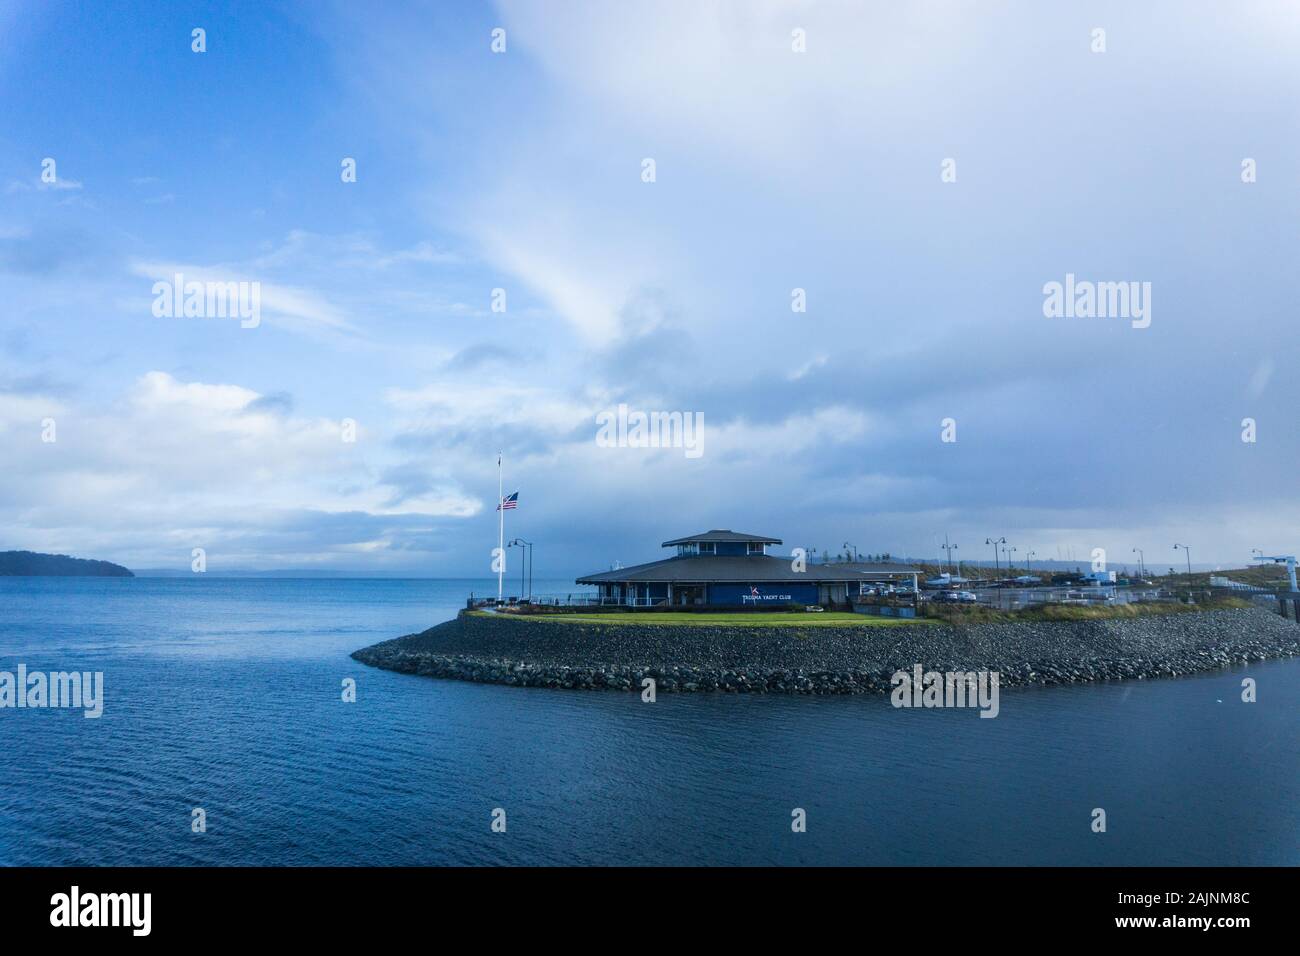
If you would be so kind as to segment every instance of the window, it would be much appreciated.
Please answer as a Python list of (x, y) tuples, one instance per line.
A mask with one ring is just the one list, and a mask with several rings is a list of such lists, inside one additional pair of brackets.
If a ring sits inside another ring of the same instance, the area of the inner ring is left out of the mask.
[(716, 546), (714, 542), (699, 542), (699, 554), (716, 554)]
[(751, 541), (747, 543), (747, 554), (764, 554), (764, 544), (761, 542)]

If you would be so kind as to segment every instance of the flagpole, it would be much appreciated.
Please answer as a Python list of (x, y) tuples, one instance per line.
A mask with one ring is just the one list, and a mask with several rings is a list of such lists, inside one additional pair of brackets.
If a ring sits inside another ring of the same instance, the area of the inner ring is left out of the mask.
[(499, 452), (498, 460), (499, 484), (498, 501), (499, 523), (498, 568), (498, 604), (503, 600), (503, 585), (504, 563), (505, 558), (503, 529), (504, 525), (504, 509), (502, 477), (502, 457)]

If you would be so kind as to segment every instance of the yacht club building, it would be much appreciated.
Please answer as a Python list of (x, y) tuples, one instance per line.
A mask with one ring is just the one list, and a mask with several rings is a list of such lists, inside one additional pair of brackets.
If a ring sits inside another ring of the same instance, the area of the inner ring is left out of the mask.
[(672, 605), (681, 606), (698, 605), (783, 608), (789, 605), (841, 605), (880, 586), (909, 587), (916, 591), (918, 570), (898, 564), (855, 562), (803, 565), (799, 571), (793, 558), (766, 554), (767, 547), (783, 544), (779, 539), (721, 529), (663, 542), (663, 548), (676, 548), (676, 555), (657, 561), (578, 577), (575, 583), (598, 586), (601, 603), (640, 606)]

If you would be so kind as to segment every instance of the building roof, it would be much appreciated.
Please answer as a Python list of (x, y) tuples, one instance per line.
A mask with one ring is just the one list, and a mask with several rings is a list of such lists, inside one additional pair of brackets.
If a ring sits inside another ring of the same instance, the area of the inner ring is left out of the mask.
[(662, 546), (666, 547), (699, 542), (761, 542), (765, 544), (781, 544), (782, 540), (764, 536), (739, 533), (726, 529), (715, 529), (703, 533), (663, 542)]
[(813, 583), (859, 581), (870, 575), (915, 573), (917, 569), (900, 564), (855, 562), (828, 564), (809, 564), (805, 571), (794, 571), (790, 558), (764, 555), (736, 556), (675, 557), (620, 569), (592, 574), (575, 579), (580, 584), (619, 583), (697, 583), (708, 582), (727, 583), (796, 582)]

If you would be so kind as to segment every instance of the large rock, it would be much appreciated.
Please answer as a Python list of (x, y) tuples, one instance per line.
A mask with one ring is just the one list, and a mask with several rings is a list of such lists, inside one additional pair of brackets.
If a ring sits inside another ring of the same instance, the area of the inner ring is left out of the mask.
[(968, 627), (929, 625), (784, 627), (623, 623), (593, 624), (466, 613), (421, 633), (380, 643), (353, 653), (354, 659), (373, 666), (429, 676), (527, 686), (640, 689), (643, 677), (655, 678), (659, 691), (729, 690), (742, 692), (829, 693), (886, 692), (893, 672), (919, 664), (933, 671), (997, 670), (1002, 685), (1071, 683), (1109, 679), (1175, 676), (1256, 660), (1300, 655), (1300, 626), (1266, 610), (1246, 609), (1172, 614), (1105, 620), (984, 624)]

